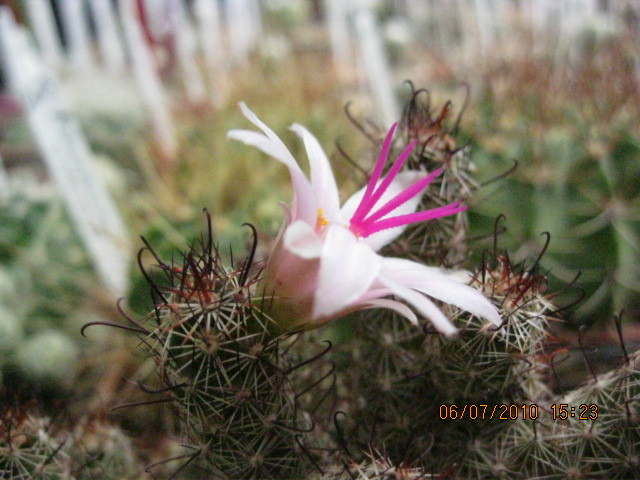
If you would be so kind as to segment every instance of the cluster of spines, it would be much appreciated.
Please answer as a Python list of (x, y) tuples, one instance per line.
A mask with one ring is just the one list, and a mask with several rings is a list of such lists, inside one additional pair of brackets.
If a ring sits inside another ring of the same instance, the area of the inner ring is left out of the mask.
[(493, 438), (507, 426), (505, 422), (471, 419), (444, 420), (440, 418), (442, 405), (525, 403), (534, 393), (542, 402), (550, 393), (544, 382), (545, 366), (537, 359), (543, 354), (546, 336), (547, 316), (553, 312), (553, 306), (540, 291), (541, 278), (534, 269), (515, 268), (504, 258), (491, 268), (487, 266), (476, 274), (472, 282), (476, 287), (491, 292), (491, 298), (500, 309), (505, 321), (500, 329), (451, 306), (450, 316), (460, 329), (459, 338), (448, 340), (433, 332), (426, 323), (419, 330), (402, 319), (385, 313), (365, 312), (354, 333), (353, 359), (341, 374), (346, 376), (354, 394), (351, 413), (360, 429), (359, 437), (362, 449), (372, 440), (377, 448), (383, 448), (394, 461), (419, 460), (438, 472), (463, 461), (464, 450), (458, 447), (471, 439)]
[(611, 372), (591, 378), (582, 386), (555, 399), (556, 405), (565, 405), (575, 408), (575, 416), (569, 415), (566, 421), (551, 423), (550, 436), (558, 442), (562, 452), (572, 456), (579, 455), (584, 464), (591, 467), (592, 478), (596, 478), (599, 472), (600, 478), (630, 478), (640, 476), (640, 452), (638, 448), (640, 444), (640, 352), (625, 355), (624, 363)]
[(155, 298), (153, 312), (140, 322), (128, 317), (135, 324), (134, 330), (141, 335), (147, 355), (156, 360), (156, 371), (161, 387), (154, 391), (161, 398), (152, 401), (166, 401), (174, 407), (180, 420), (181, 432), (193, 454), (184, 456), (180, 469), (195, 465), (216, 478), (293, 478), (300, 474), (303, 463), (299, 454), (299, 437), (310, 428), (299, 408), (299, 393), (295, 392), (289, 376), (298, 367), (287, 353), (287, 337), (273, 333), (273, 325), (254, 300), (254, 287), (259, 271), (251, 266), (255, 243), (250, 256), (241, 268), (226, 267), (212, 238), (210, 217), (208, 234), (190, 247), (179, 264), (163, 262), (147, 244), (164, 278), (162, 283), (143, 269)]
[(62, 464), (66, 456), (61, 450), (62, 444), (50, 435), (47, 421), (38, 418), (29, 413), (27, 405), (13, 408), (4, 407), (0, 417), (0, 477), (15, 480), (62, 480), (64, 472)]
[(0, 478), (14, 480), (117, 480), (138, 478), (143, 470), (134, 454), (130, 440), (118, 427), (102, 421), (85, 419), (71, 429), (63, 425), (58, 425), (32, 411), (33, 406), (31, 401), (21, 405), (10, 408), (5, 407), (0, 414)]
[[(453, 106), (451, 101), (447, 101), (438, 109), (433, 108), (430, 93), (425, 89), (417, 89), (409, 81), (410, 95), (405, 105), (400, 127), (402, 132), (401, 146), (417, 140), (418, 146), (407, 163), (408, 168), (430, 171), (443, 167), (443, 173), (433, 181), (425, 193), (420, 208), (438, 206), (469, 199), (478, 186), (472, 175), (472, 165), (468, 146), (460, 145), (457, 136), (460, 121), (466, 106), (466, 100), (452, 126), (450, 120)], [(466, 212), (457, 215), (445, 217), (429, 222), (424, 222), (408, 228), (403, 237), (408, 246), (403, 255), (428, 264), (455, 266), (466, 259), (468, 221)]]
[(95, 419), (85, 419), (66, 437), (65, 446), (68, 458), (69, 479), (78, 480), (111, 480), (134, 479), (140, 478), (143, 468), (134, 452), (131, 440), (119, 427), (104, 421)]
[(434, 474), (419, 466), (411, 466), (400, 463), (395, 463), (383, 454), (377, 451), (373, 450), (366, 453), (366, 458), (360, 461), (356, 461), (349, 459), (335, 465), (326, 466), (322, 472), (315, 473), (310, 475), (306, 480), (425, 480), (430, 479), (447, 478), (440, 475)]
[[(638, 397), (640, 393), (640, 354), (636, 352), (628, 357), (622, 366), (606, 374), (594, 377), (580, 387), (570, 392), (552, 397), (549, 405), (540, 408), (540, 415), (537, 419), (528, 421), (510, 421), (507, 429), (494, 440), (471, 443), (470, 454), (461, 468), (468, 478), (550, 479), (621, 479), (636, 478), (640, 473), (640, 456), (638, 450), (640, 443), (640, 419), (637, 412)], [(550, 405), (554, 405), (556, 418), (552, 409)]]

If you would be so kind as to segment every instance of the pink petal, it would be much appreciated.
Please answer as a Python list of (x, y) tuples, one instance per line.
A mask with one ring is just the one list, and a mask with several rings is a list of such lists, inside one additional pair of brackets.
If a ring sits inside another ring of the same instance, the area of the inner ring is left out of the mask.
[(330, 224), (326, 231), (318, 276), (318, 282), (312, 315), (315, 320), (334, 315), (353, 306), (360, 297), (367, 292), (374, 281), (380, 269), (382, 259), (365, 244), (360, 242), (348, 229), (337, 224)]
[(497, 326), (502, 325), (502, 320), (497, 310), (489, 300), (479, 291), (454, 279), (436, 268), (425, 266), (409, 260), (396, 258), (384, 258), (382, 269), (383, 274), (408, 288), (416, 290), (439, 300), (456, 306), (477, 316), (485, 318)]
[(292, 204), (292, 214), (293, 220), (303, 220), (310, 224), (315, 224), (318, 207), (310, 184), (294, 158), (284, 144), (274, 132), (256, 117), (256, 115), (241, 101), (239, 105), (245, 117), (264, 132), (264, 134), (246, 130), (232, 130), (227, 133), (228, 138), (238, 140), (248, 145), (254, 146), (283, 163), (288, 167), (291, 177), (294, 190), (294, 196)]
[(317, 235), (313, 227), (302, 221), (296, 221), (285, 230), (283, 240), (285, 248), (294, 254), (305, 259), (310, 259), (319, 258), (321, 255), (323, 243), (321, 238)]
[(340, 207), (339, 202), (339, 194), (335, 179), (328, 158), (317, 140), (306, 128), (297, 124), (295, 124), (290, 128), (303, 139), (310, 165), (311, 186), (315, 194), (316, 201), (318, 208), (322, 208), (323, 214), (328, 221), (336, 221)]
[(391, 277), (381, 273), (378, 278), (381, 283), (385, 285), (396, 295), (412, 305), (425, 317), (429, 319), (437, 330), (447, 336), (452, 336), (456, 334), (457, 330), (449, 320), (435, 304), (423, 295), (407, 287), (399, 281)]

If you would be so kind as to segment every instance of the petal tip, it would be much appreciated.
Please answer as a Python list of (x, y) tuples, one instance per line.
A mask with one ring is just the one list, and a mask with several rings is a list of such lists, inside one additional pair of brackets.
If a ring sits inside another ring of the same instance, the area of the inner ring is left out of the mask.
[(459, 331), (458, 329), (454, 327), (454, 329), (450, 331), (446, 332), (444, 332), (444, 336), (448, 339), (457, 339), (459, 336)]

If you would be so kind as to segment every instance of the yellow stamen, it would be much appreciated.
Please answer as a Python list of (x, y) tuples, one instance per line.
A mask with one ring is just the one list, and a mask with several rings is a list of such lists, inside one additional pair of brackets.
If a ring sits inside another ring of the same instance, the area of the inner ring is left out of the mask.
[(322, 226), (326, 226), (329, 222), (326, 219), (323, 214), (323, 209), (319, 208), (317, 213), (316, 230), (320, 229)]

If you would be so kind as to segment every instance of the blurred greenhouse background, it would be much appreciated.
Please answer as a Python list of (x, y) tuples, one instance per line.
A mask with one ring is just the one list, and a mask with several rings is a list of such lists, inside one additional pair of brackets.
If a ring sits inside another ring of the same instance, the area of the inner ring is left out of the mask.
[[(470, 149), (479, 192), (469, 203), (474, 259), (493, 246), (497, 217), (499, 249), (508, 248), (513, 261), (536, 257), (551, 237), (540, 266), (553, 290), (563, 290), (560, 303), (571, 303), (583, 293), (585, 299), (566, 313), (567, 333), (587, 324), (605, 342), (615, 314), (622, 312), (630, 344), (640, 340), (637, 328), (640, 300), (640, 0), (0, 0), (0, 388), (7, 403), (39, 399), (45, 413), (73, 418), (102, 417), (116, 404), (135, 400), (135, 387), (122, 379), (137, 377), (148, 365), (132, 353), (135, 341), (114, 329), (97, 327), (80, 336), (80, 327), (87, 322), (122, 323), (115, 301), (123, 296), (128, 310), (143, 315), (150, 307), (149, 292), (135, 260), (143, 236), (165, 259), (202, 233), (204, 207), (211, 211), (215, 236), (223, 251), (242, 257), (251, 241), (245, 221), (256, 226), (265, 252), (283, 217), (277, 202), (291, 198), (285, 169), (226, 139), (228, 129), (246, 127), (236, 103), (243, 101), (283, 138), (295, 138), (286, 128), (296, 121), (317, 135), (341, 177), (345, 193), (361, 187), (364, 179), (353, 173), (352, 159), (369, 172), (378, 146), (373, 142), (400, 117), (413, 89), (425, 88), (437, 126), (449, 127), (451, 148)], [(114, 412), (109, 418), (132, 432), (143, 432), (147, 417)], [(164, 453), (148, 453), (149, 464), (174, 447), (163, 444)], [(301, 143), (292, 142), (295, 158), (304, 159)], [(150, 264), (153, 259), (144, 255), (139, 262)]]

